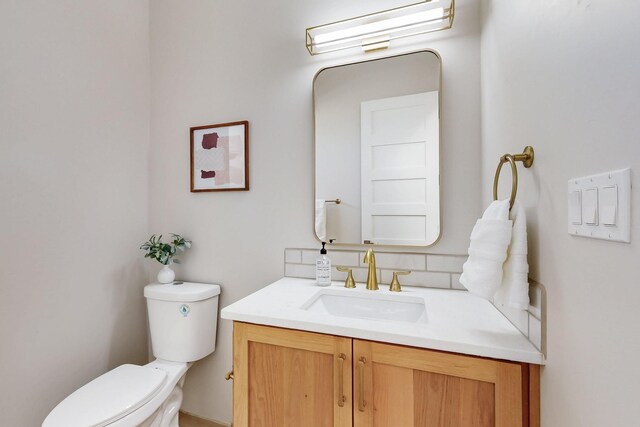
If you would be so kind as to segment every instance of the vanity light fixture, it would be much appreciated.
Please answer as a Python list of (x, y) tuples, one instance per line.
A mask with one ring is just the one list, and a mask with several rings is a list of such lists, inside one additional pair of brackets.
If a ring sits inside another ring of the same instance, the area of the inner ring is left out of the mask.
[(374, 13), (329, 24), (314, 27), (306, 29), (306, 45), (309, 53), (313, 55), (351, 48), (360, 47), (366, 52), (388, 48), (391, 40), (452, 28), (456, 0), (426, 0), (418, 3)]

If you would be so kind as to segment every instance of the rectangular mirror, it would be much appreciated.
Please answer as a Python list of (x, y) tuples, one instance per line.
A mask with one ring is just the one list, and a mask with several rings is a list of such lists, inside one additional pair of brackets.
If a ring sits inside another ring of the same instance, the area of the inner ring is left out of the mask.
[(370, 244), (416, 246), (433, 245), (440, 238), (440, 100), (441, 60), (436, 52), (428, 50), (379, 59), (326, 68), (317, 73), (313, 83), (315, 136), (315, 229), (317, 238), (321, 241), (333, 240), (341, 244)]

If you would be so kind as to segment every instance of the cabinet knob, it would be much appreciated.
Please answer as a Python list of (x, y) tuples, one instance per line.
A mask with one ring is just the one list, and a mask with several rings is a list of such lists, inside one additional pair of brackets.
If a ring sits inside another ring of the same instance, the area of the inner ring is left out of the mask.
[(230, 381), (228, 380), (232, 380), (234, 379), (234, 375), (233, 371), (234, 370), (230, 371), (225, 375), (225, 380)]

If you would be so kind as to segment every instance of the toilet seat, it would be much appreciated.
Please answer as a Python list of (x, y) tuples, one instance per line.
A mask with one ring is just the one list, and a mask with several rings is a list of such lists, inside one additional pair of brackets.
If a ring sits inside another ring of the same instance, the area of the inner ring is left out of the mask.
[(137, 410), (155, 397), (163, 387), (167, 379), (167, 372), (151, 364), (143, 366), (125, 364), (114, 369), (93, 380), (70, 395), (57, 406), (49, 415), (43, 423), (43, 427), (101, 427), (109, 425)]
[(215, 350), (215, 340), (220, 286), (185, 282), (175, 282), (171, 284), (150, 284), (145, 287), (145, 292), (153, 352), (156, 359), (144, 366), (123, 365), (107, 373), (74, 392), (55, 407), (43, 422), (43, 427), (99, 427), (166, 426), (177, 427), (180, 408), (184, 398), (183, 388), (186, 372), (194, 362), (207, 356)]

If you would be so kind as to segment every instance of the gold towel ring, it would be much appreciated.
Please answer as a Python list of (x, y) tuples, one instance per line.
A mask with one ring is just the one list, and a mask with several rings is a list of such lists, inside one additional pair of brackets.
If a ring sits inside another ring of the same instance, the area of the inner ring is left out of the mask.
[(509, 162), (511, 166), (512, 176), (512, 188), (509, 203), (509, 210), (513, 207), (517, 193), (518, 179), (517, 169), (514, 158), (510, 154), (506, 154), (501, 157), (494, 177), (493, 196), (493, 200), (498, 200), (498, 188), (499, 178), (502, 167), (504, 163)]
[(534, 156), (534, 151), (532, 146), (526, 146), (522, 154), (518, 154), (514, 155), (510, 154), (506, 154), (501, 157), (494, 177), (493, 194), (493, 199), (498, 201), (498, 186), (501, 169), (504, 163), (509, 162), (511, 166), (512, 174), (512, 186), (511, 195), (509, 201), (509, 210), (513, 207), (516, 197), (518, 186), (518, 175), (516, 161), (522, 161), (525, 168), (529, 168), (533, 164)]

